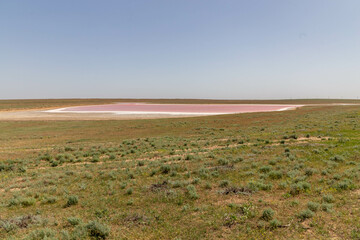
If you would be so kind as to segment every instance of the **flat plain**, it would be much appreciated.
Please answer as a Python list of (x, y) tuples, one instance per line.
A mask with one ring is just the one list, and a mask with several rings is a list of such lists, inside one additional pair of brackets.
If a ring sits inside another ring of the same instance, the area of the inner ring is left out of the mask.
[[(95, 120), (87, 119), (49, 120), (0, 120), (0, 239), (7, 239), (345, 239), (360, 239), (360, 105), (330, 105), (334, 103), (346, 103), (359, 104), (357, 100), (299, 100), (253, 101), (171, 100), (131, 100), (131, 102), (178, 103), (235, 103), (310, 104), (296, 110), (279, 112), (251, 113), (184, 118), (117, 120), (104, 118)], [(73, 99), (69, 100), (18, 100), (0, 101), (0, 111), (11, 112), (130, 101), (114, 99)]]

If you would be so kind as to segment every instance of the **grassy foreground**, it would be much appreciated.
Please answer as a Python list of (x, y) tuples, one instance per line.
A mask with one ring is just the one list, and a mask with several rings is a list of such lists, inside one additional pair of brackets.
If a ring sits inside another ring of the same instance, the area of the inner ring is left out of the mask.
[[(229, 115), (194, 118), (120, 121), (18, 121), (0, 122), (0, 239), (330, 239), (360, 239), (360, 106), (308, 106), (294, 111)], [(41, 107), (49, 103), (32, 103), (31, 108)]]

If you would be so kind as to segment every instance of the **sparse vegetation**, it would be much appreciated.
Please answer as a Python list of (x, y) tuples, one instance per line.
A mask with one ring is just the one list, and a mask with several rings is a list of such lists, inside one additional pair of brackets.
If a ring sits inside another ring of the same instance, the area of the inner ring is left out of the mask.
[(310, 106), (294, 111), (201, 117), (126, 121), (7, 121), (0, 121), (0, 196), (0, 239), (220, 239), (281, 239), (303, 239), (322, 238), (355, 239), (359, 234), (357, 209), (360, 181), (359, 165), (360, 113), (358, 105), (348, 106)]

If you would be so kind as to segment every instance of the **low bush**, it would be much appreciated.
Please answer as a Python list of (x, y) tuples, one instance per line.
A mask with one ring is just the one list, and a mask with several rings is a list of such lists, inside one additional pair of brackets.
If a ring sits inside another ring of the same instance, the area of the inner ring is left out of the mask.
[(89, 236), (96, 239), (105, 239), (109, 236), (110, 232), (110, 231), (109, 227), (100, 223), (96, 221), (90, 221), (86, 226), (87, 231)]
[(314, 216), (314, 212), (309, 209), (301, 211), (298, 215), (298, 218), (303, 221), (304, 220), (310, 218), (312, 218)]
[(78, 197), (74, 195), (73, 196), (69, 196), (67, 202), (64, 206), (65, 207), (69, 207), (75, 205), (79, 204), (78, 203)]
[(160, 170), (159, 168), (160, 173), (164, 174), (168, 174), (169, 173), (171, 169), (170, 166), (166, 165), (164, 165), (160, 166)]
[(268, 221), (272, 220), (275, 213), (271, 208), (267, 208), (269, 209), (265, 209), (262, 214), (261, 219), (267, 221)]
[(227, 187), (229, 185), (229, 181), (227, 180), (221, 180), (219, 184), (219, 187)]
[(53, 230), (46, 228), (44, 229), (42, 229), (36, 230), (30, 233), (25, 239), (26, 240), (38, 240), (47, 239), (45, 240), (55, 239), (55, 232)]
[(270, 179), (274, 179), (273, 180), (277, 179), (281, 179), (283, 175), (284, 174), (280, 171), (270, 171), (268, 175)]
[(314, 212), (316, 212), (319, 208), (319, 203), (313, 202), (308, 202), (307, 205), (308, 209)]
[(280, 227), (282, 224), (279, 220), (275, 219), (274, 219), (270, 221), (270, 228), (273, 229)]
[(333, 205), (328, 203), (324, 203), (322, 204), (321, 205), (321, 210), (325, 212), (331, 212)]
[(323, 201), (323, 202), (327, 203), (331, 203), (335, 202), (335, 198), (330, 194), (326, 194), (328, 195), (324, 195), (322, 199)]
[(191, 185), (188, 185), (187, 188), (187, 193), (190, 199), (191, 199), (195, 200), (199, 198), (197, 193), (196, 190), (195, 186)]

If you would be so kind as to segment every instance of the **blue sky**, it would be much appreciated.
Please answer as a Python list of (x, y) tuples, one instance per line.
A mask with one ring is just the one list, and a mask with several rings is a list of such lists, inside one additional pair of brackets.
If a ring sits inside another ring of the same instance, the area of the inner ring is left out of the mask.
[(131, 98), (201, 98), (246, 99), (313, 98), (360, 98), (360, 1), (356, 0), (173, 0), (63, 0), (59, 1), (37, 0), (0, 0), (0, 98), (63, 98), (82, 97)]

